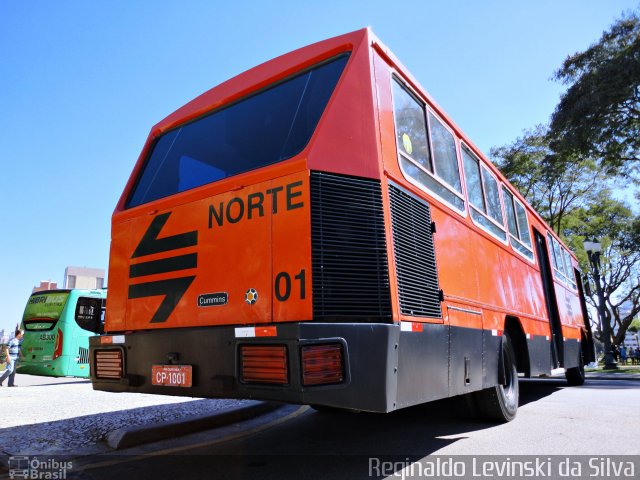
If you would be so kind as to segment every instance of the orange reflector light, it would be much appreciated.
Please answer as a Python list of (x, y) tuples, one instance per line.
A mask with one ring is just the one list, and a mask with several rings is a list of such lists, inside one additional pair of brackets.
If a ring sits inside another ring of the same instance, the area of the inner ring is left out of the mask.
[(112, 349), (108, 350), (95, 350), (95, 377), (99, 379), (118, 379), (122, 378), (124, 374), (123, 363), (123, 355), (121, 349)]
[(308, 386), (326, 384), (342, 383), (344, 377), (342, 345), (338, 344), (331, 344), (329, 345), (312, 345), (302, 347), (302, 365), (303, 385)]
[(289, 384), (288, 374), (287, 353), (286, 346), (282, 345), (265, 346), (263, 345), (241, 345), (240, 350), (241, 372), (241, 382), (248, 383)]

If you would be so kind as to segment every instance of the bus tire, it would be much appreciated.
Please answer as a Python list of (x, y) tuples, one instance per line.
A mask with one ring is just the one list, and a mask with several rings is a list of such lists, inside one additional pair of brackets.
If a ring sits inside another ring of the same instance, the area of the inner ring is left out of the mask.
[(481, 417), (487, 420), (502, 422), (507, 422), (513, 420), (517, 413), (519, 398), (519, 392), (518, 377), (515, 358), (515, 353), (508, 333), (504, 332), (502, 339), (502, 352), (504, 364), (505, 378), (505, 384), (496, 386), (476, 392), (476, 403)]
[(579, 352), (578, 366), (566, 370), (565, 375), (567, 381), (570, 386), (579, 386), (584, 384), (585, 380), (584, 360), (583, 358), (582, 349), (580, 349)]

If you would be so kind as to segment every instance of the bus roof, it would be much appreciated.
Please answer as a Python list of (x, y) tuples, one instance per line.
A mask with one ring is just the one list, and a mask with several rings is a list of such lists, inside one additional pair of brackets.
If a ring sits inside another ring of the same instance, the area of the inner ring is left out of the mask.
[(116, 208), (116, 212), (124, 210), (124, 204), (143, 166), (147, 154), (157, 138), (173, 128), (201, 117), (222, 106), (226, 106), (276, 83), (304, 69), (343, 52), (352, 52), (351, 64), (358, 55), (370, 55), (369, 46), (398, 72), (423, 98), (454, 131), (457, 136), (474, 152), (501, 181), (506, 184), (527, 209), (557, 240), (562, 241), (541, 216), (535, 211), (524, 197), (504, 176), (427, 92), (427, 91), (384, 43), (367, 27), (345, 34), (320, 41), (274, 58), (241, 73), (208, 90), (175, 111), (153, 126)]

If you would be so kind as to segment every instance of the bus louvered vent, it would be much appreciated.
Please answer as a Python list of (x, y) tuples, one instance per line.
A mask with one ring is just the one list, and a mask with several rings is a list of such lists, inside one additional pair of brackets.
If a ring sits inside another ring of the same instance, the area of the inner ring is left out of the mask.
[(390, 184), (390, 200), (395, 261), (398, 281), (398, 289), (401, 313), (407, 315), (437, 318), (441, 317), (440, 293), (437, 274), (429, 205), (413, 196)]
[(123, 353), (121, 349), (111, 349), (105, 350), (99, 349), (95, 351), (94, 374), (97, 379), (119, 379), (123, 377), (124, 368)]
[(391, 317), (390, 291), (381, 187), (380, 181), (319, 172), (311, 172), (312, 269), (313, 291), (313, 311), (315, 320), (352, 321), (388, 321)]
[(77, 362), (79, 364), (88, 364), (89, 362), (89, 349), (87, 348), (79, 347)]

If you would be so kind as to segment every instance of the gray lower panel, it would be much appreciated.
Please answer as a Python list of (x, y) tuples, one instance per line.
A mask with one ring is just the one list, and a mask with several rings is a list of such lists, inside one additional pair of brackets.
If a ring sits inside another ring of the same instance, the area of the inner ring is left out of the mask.
[(492, 335), (491, 331), (459, 327), (450, 327), (445, 324), (423, 324), (423, 332), (400, 332), (397, 409), (434, 400), (467, 393), (497, 385), (498, 381), (498, 363), (501, 337)]
[(348, 383), (344, 385), (304, 388), (302, 390), (301, 403), (325, 405), (369, 411), (388, 412), (397, 408), (395, 401), (397, 386), (398, 348), (400, 328), (396, 325), (376, 324), (330, 324), (300, 323), (300, 336), (304, 341), (340, 338), (345, 340), (348, 351)]
[[(126, 377), (120, 380), (97, 379), (92, 371), (93, 389), (117, 392), (132, 392), (210, 398), (241, 398), (271, 400), (293, 403), (314, 404), (380, 412), (384, 412), (497, 385), (500, 337), (483, 330), (448, 326), (444, 324), (423, 324), (423, 332), (401, 332), (398, 324), (347, 324), (307, 322), (277, 325), (277, 337), (236, 338), (234, 327), (209, 327), (153, 330), (128, 334), (122, 347), (125, 354)], [(286, 345), (289, 381), (287, 385), (242, 384), (239, 380), (239, 348), (245, 344)], [(306, 387), (302, 385), (301, 346), (314, 343), (340, 343), (344, 347), (345, 380), (342, 384)], [(170, 364), (191, 365), (193, 369), (193, 385), (189, 388), (154, 386), (151, 381), (152, 366)], [(99, 336), (90, 339), (90, 357), (93, 361), (96, 349), (102, 348)]]
[(581, 346), (580, 342), (574, 339), (564, 339), (564, 367), (565, 369), (577, 367), (579, 364), (579, 359)]
[[(124, 344), (126, 375), (122, 380), (97, 379), (92, 371), (93, 389), (117, 392), (132, 392), (208, 398), (239, 398), (271, 400), (293, 403), (317, 404), (381, 412), (395, 409), (397, 381), (399, 326), (390, 324), (326, 324), (309, 322), (277, 325), (277, 337), (235, 338), (235, 327), (212, 327), (169, 329), (136, 332), (126, 335)], [(242, 384), (239, 380), (239, 348), (246, 344), (286, 345), (289, 381), (287, 385)], [(339, 343), (345, 347), (345, 382), (338, 385), (303, 387), (300, 354), (300, 346), (311, 343)], [(152, 365), (172, 364), (191, 365), (193, 370), (193, 384), (190, 388), (154, 386), (151, 381)], [(93, 362), (95, 350), (101, 347), (99, 336), (90, 339), (90, 357)]]
[(482, 338), (483, 344), (483, 375), (482, 388), (485, 389), (497, 385), (499, 382), (499, 378), (498, 374), (499, 370), (499, 362), (502, 346), (501, 341), (502, 337), (497, 335), (493, 335), (491, 330), (482, 330), (483, 334)]
[(400, 333), (398, 372), (398, 380), (397, 407), (401, 408), (434, 400), (448, 396), (448, 366), (449, 344), (449, 326), (441, 324), (423, 324), (423, 332), (412, 332), (404, 331)]
[(531, 376), (548, 375), (551, 373), (551, 366), (552, 362), (551, 353), (551, 342), (545, 336), (536, 335), (527, 340), (527, 344), (529, 352), (529, 357), (531, 373)]
[[(449, 396), (453, 396), (463, 394), (482, 389), (483, 387), (483, 352), (484, 348), (483, 335), (492, 333), (473, 328), (450, 327), (450, 350), (449, 373)], [(487, 356), (491, 356), (490, 352)]]

